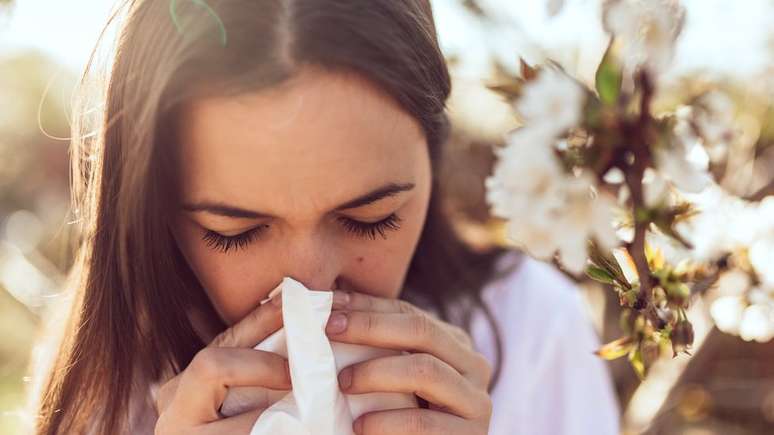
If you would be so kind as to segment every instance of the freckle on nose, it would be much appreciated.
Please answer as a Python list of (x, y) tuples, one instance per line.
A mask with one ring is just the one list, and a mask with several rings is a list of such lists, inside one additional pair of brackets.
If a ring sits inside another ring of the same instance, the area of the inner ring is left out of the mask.
[(358, 257), (357, 261), (360, 263), (362, 263), (364, 259), (363, 257)]

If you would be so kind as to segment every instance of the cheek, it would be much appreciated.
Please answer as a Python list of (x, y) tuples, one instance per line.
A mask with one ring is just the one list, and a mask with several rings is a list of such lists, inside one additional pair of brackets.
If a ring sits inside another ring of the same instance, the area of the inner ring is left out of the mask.
[(266, 260), (255, 255), (256, 249), (249, 249), (243, 253), (232, 253), (224, 254), (208, 247), (201, 239), (197, 230), (191, 225), (182, 224), (180, 228), (180, 243), (185, 256), (190, 266), (200, 283), (207, 293), (216, 310), (227, 324), (232, 324), (243, 317), (254, 308), (264, 299), (276, 284), (272, 282), (272, 277), (256, 265), (265, 264)]
[(424, 224), (424, 214), (427, 207), (420, 201), (415, 204), (407, 206), (402, 217), (404, 221), (399, 231), (388, 233), (388, 240), (378, 238), (374, 241), (358, 241), (363, 247), (361, 254), (357, 256), (352, 275), (354, 281), (351, 290), (358, 291), (375, 296), (389, 298), (396, 298), (400, 295), (408, 268), (413, 255)]

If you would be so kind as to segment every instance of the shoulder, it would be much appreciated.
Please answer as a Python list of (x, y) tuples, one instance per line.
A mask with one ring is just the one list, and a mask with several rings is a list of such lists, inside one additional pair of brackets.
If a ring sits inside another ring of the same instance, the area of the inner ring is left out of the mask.
[(542, 368), (549, 360), (561, 358), (561, 354), (577, 352), (590, 359), (595, 358), (592, 354), (599, 344), (598, 338), (592, 324), (584, 297), (575, 283), (551, 265), (514, 252), (506, 254), (501, 263), (517, 264), (508, 273), (489, 283), (482, 292), (482, 297), (499, 328), (505, 356), (511, 359), (519, 359), (523, 364), (534, 365), (536, 370)]
[[(500, 377), (491, 394), (494, 406), (491, 433), (551, 433), (580, 434), (590, 433), (609, 434), (617, 433), (618, 410), (611, 379), (605, 363), (594, 354), (600, 343), (591, 321), (580, 289), (568, 278), (551, 265), (523, 256), (509, 272), (491, 281), (482, 291), (482, 297), (498, 327), (502, 346)], [(495, 365), (497, 357), (493, 331), (481, 312), (475, 318), (472, 331), (473, 338), (480, 351)], [(519, 253), (507, 253), (500, 263), (515, 264)]]
[(488, 283), (482, 291), (482, 298), (496, 319), (508, 333), (528, 329), (531, 336), (544, 336), (562, 329), (570, 328), (574, 322), (584, 324), (589, 322), (583, 297), (575, 283), (551, 265), (538, 261), (514, 251), (505, 253), (498, 261), (498, 270), (508, 271)]

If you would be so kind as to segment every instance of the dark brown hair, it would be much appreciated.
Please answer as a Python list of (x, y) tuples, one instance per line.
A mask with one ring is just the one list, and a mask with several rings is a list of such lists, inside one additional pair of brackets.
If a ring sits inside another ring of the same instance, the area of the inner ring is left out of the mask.
[(451, 86), (449, 74), (437, 41), (429, 0), (211, 0), (207, 3), (190, 0), (130, 0), (125, 3), (126, 20), (119, 33), (106, 93), (102, 97), (105, 104), (97, 134), (90, 134), (86, 121), (73, 124), (72, 179), (75, 218), (80, 222), (78, 250), (70, 276), (73, 301), (61, 343), (42, 390), (38, 411), (37, 433), (78, 433), (91, 430), (112, 435), (127, 423), (129, 397), (145, 387), (138, 379), (158, 380), (167, 366), (178, 373), (204, 345), (188, 315), (197, 311), (220, 328), (225, 328), (177, 247), (170, 230), (177, 203), (174, 142), (175, 109), (185, 102), (208, 95), (233, 95), (273, 86), (291, 78), (302, 64), (358, 73), (377, 84), (418, 120), (425, 132), (433, 166), (433, 188), (426, 222), (408, 272), (402, 297), (422, 299), (436, 307), (447, 320), (451, 303), (467, 299), (463, 306), (484, 308), (499, 341), (495, 323), (480, 298), (480, 290), (493, 276), (493, 266), (501, 250), (478, 254), (459, 239), (443, 209), (437, 172), (450, 125), (444, 108)]

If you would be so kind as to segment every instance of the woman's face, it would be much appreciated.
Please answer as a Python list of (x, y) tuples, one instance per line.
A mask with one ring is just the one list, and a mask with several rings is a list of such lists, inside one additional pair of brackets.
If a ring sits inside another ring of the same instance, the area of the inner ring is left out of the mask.
[(239, 320), (260, 303), (285, 275), (292, 277), (309, 288), (320, 290), (339, 288), (392, 298), (398, 297), (425, 220), (431, 189), (431, 169), (425, 136), (418, 122), (375, 86), (356, 75), (305, 69), (291, 80), (273, 89), (235, 97), (205, 99), (192, 102), (180, 113), (180, 163), (182, 206), (173, 231), (181, 250), (224, 321), (230, 325)]

